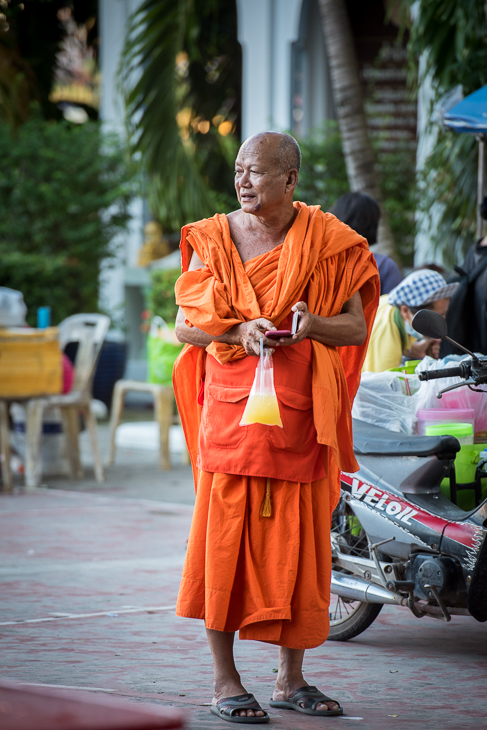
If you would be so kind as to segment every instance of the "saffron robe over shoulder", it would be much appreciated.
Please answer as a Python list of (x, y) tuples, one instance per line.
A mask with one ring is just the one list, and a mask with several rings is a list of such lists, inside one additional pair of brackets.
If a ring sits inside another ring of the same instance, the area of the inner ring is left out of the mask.
[[(210, 335), (219, 336), (236, 324), (264, 316), (278, 326), (286, 318), (307, 287), (309, 312), (325, 317), (331, 317), (340, 313), (345, 302), (360, 290), (368, 334), (362, 346), (335, 348), (311, 340), (313, 360), (312, 371), (312, 389), (313, 411), (318, 443), (329, 446), (340, 470), (351, 472), (356, 471), (358, 466), (353, 453), (351, 405), (360, 381), (360, 374), (379, 298), (379, 278), (375, 261), (365, 239), (329, 213), (323, 213), (318, 207), (295, 202), (298, 213), (277, 257), (270, 255), (261, 264), (258, 277), (253, 277), (253, 286), (231, 237), (226, 215), (216, 215), (183, 228), (181, 245), (183, 273), (176, 285), (176, 300), (183, 310), (188, 325), (197, 327)], [(195, 406), (204, 379), (206, 354), (204, 349), (186, 345), (175, 364), (174, 379), (176, 395), (192, 463), (196, 465), (201, 407)], [(213, 342), (206, 350), (222, 364), (247, 356), (242, 347)], [(206, 266), (203, 270), (187, 271), (193, 249)]]

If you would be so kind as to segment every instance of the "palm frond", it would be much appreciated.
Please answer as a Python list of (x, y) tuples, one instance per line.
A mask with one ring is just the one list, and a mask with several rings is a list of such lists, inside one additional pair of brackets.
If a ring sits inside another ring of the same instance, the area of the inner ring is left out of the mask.
[[(402, 7), (410, 10), (414, 6), (413, 19), (409, 26), (410, 37), (409, 50), (412, 61), (416, 64), (419, 57), (424, 60), (422, 81), (427, 77), (432, 78), (431, 112), (443, 95), (456, 86), (462, 85), (464, 96), (487, 84), (487, 23), (485, 3), (481, 0), (402, 0)], [(425, 164), (420, 183), (422, 189), (420, 197), (422, 211), (426, 216), (438, 200), (444, 205), (433, 209), (440, 214), (433, 227), (437, 229), (436, 244), (442, 251), (445, 262), (452, 264), (461, 259), (464, 251), (472, 243), (475, 232), (476, 204), (477, 154), (475, 138), (468, 135), (440, 129), (433, 149)]]
[(130, 20), (125, 47), (122, 55), (119, 74), (120, 86), (125, 99), (129, 137), (134, 151), (141, 154), (145, 162), (145, 168), (151, 181), (149, 192), (150, 201), (166, 224), (176, 229), (183, 222), (204, 217), (212, 211), (211, 195), (205, 185), (190, 149), (182, 140), (176, 117), (179, 105), (177, 95), (176, 56), (182, 47), (189, 16), (194, 12), (194, 0), (145, 0)]
[[(195, 94), (195, 77), (205, 76), (208, 63), (205, 55), (218, 54), (218, 38), (206, 38), (206, 44), (201, 42), (202, 35), (215, 26), (215, 22), (207, 22), (209, 12), (217, 16), (221, 5), (214, 0), (202, 6), (194, 0), (145, 0), (130, 19), (126, 41), (119, 68), (119, 87), (125, 100), (128, 134), (133, 152), (141, 156), (148, 179), (148, 197), (153, 210), (164, 225), (174, 230), (186, 222), (213, 214), (219, 207), (219, 197), (209, 179), (209, 174), (218, 179), (218, 166), (225, 168), (220, 178), (228, 176), (231, 166), (228, 149), (233, 143), (217, 134), (215, 129), (209, 129), (209, 120), (220, 112), (221, 98), (228, 91), (214, 86), (212, 108), (204, 94), (209, 83), (206, 78), (197, 78), (204, 93)], [(199, 113), (206, 126), (203, 134), (198, 132)], [(221, 79), (229, 86), (228, 79), (224, 72)], [(225, 70), (225, 56), (223, 51), (221, 66)]]
[(456, 134), (447, 130), (440, 132), (437, 142), (422, 171), (419, 185), (420, 189), (420, 211), (427, 216), (435, 203), (441, 203), (441, 213), (437, 222), (433, 247), (442, 251), (444, 262), (450, 266), (463, 259), (466, 251), (474, 241), (476, 225), (476, 198), (478, 150), (475, 137), (465, 134)]

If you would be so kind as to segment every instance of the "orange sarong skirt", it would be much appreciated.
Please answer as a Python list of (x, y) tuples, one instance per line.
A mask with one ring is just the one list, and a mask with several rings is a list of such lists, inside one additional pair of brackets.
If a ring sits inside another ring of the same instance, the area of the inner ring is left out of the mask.
[(326, 477), (311, 483), (299, 483), (273, 479), (271, 485), (272, 517), (261, 517), (260, 512), (266, 489), (266, 478), (203, 472), (198, 472), (196, 503), (176, 611), (178, 616), (203, 619), (207, 628), (227, 632), (239, 631), (239, 638), (262, 641), (296, 649), (304, 649), (320, 646), (328, 637), (331, 566), (331, 549), (330, 536), (331, 514), (339, 495), (338, 470), (330, 457)]

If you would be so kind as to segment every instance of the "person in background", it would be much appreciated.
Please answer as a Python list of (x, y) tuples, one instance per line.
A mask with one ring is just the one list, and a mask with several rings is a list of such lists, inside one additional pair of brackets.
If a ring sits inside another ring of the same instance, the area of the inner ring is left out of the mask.
[(438, 264), (434, 263), (427, 263), (419, 266), (415, 267), (414, 271), (426, 269), (439, 273), (442, 277), (446, 279), (448, 272), (446, 268)]
[(458, 283), (448, 284), (442, 276), (436, 272), (428, 269), (421, 269), (410, 274), (388, 294), (381, 296), (379, 305), (362, 371), (380, 372), (400, 365), (404, 355), (410, 359), (422, 359), (427, 353), (438, 359), (440, 341), (426, 338), (420, 339), (412, 327), (412, 321), (414, 314), (421, 309), (430, 309), (446, 317), (451, 296), (458, 287)]
[[(330, 212), (343, 222), (365, 238), (370, 246), (376, 243), (381, 212), (378, 203), (369, 195), (359, 192), (349, 192), (341, 196), (335, 203)], [(398, 266), (393, 259), (386, 255), (378, 253), (374, 255), (379, 271), (381, 294), (387, 294), (404, 279)]]
[[(455, 267), (457, 274), (449, 280), (458, 282), (459, 286), (452, 299), (452, 304), (447, 317), (448, 332), (450, 337), (472, 351), (487, 354), (487, 235), (475, 242), (468, 251), (464, 262), (461, 267)], [(449, 342), (442, 340), (441, 353), (443, 357), (452, 353), (462, 352)], [(487, 220), (487, 195), (483, 201), (480, 210), (483, 219)]]

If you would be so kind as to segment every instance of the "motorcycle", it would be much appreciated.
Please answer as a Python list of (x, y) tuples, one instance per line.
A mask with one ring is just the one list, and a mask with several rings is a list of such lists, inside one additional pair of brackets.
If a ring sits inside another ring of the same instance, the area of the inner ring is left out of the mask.
[[(461, 444), (452, 436), (412, 436), (391, 431), (354, 419), (354, 450), (360, 469), (355, 474), (341, 473), (341, 497), (332, 519), (332, 568), (329, 640), (346, 641), (365, 631), (377, 617), (385, 604), (407, 606), (416, 618), (427, 616), (449, 622), (452, 615), (468, 615), (481, 622), (487, 621), (487, 498), (482, 501), (482, 478), (487, 477), (487, 458), (478, 463), (474, 482), (468, 485), (456, 483), (454, 461)], [(419, 373), (420, 380), (459, 376), (465, 380), (437, 393), (439, 399), (445, 391), (464, 386), (476, 390), (487, 381), (487, 357), (479, 357), (454, 342), (471, 357), (454, 367)], [(413, 319), (413, 328), (425, 337), (449, 339), (445, 319), (431, 310), (420, 310)], [(475, 489), (475, 508), (467, 512), (456, 505), (457, 491), (465, 488)], [(445, 477), (450, 477), (450, 499), (443, 495), (439, 486)]]

